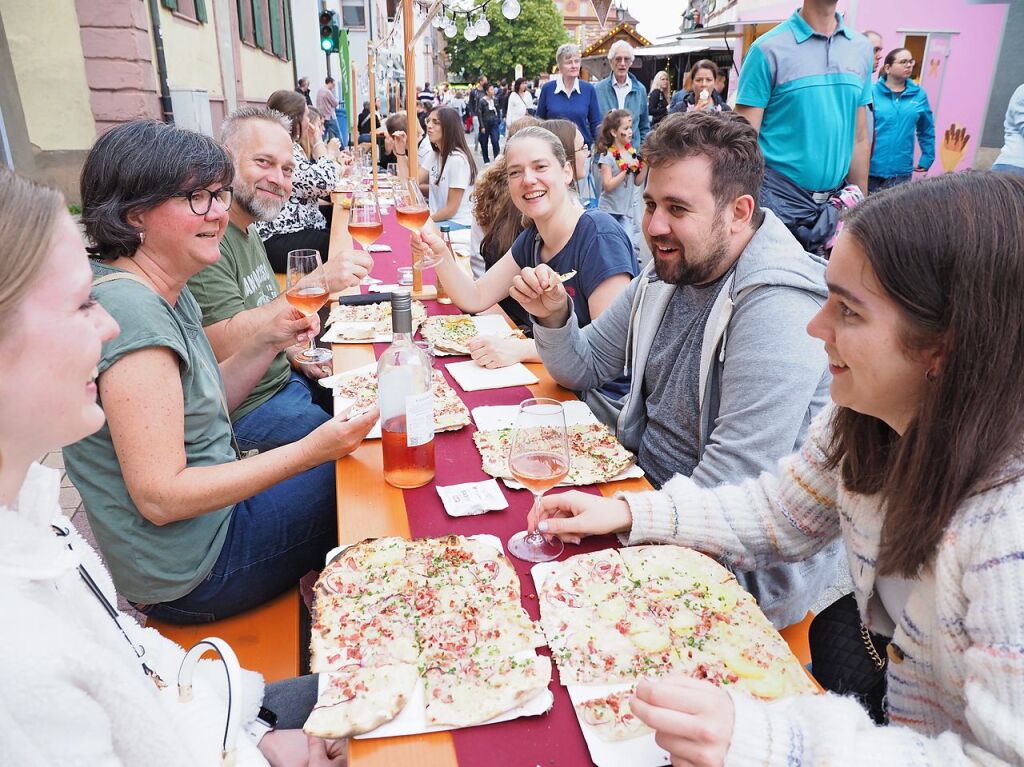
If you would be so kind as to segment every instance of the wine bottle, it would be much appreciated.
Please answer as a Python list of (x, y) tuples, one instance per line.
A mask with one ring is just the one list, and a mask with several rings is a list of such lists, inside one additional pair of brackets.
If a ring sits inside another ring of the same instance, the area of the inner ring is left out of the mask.
[[(435, 272), (436, 286), (436, 299), (439, 303), (446, 304), (452, 304), (452, 300), (445, 290), (440, 275)], [(454, 255), (450, 239), (450, 226), (444, 223), (439, 225), (441, 236), (445, 243), (454, 261)]]
[(394, 290), (391, 297), (393, 340), (378, 361), (378, 395), (382, 433), (383, 469), (385, 481), (398, 488), (415, 488), (431, 482), (435, 474), (432, 368), (430, 359), (425, 352), (412, 343), (411, 296), (409, 290)]

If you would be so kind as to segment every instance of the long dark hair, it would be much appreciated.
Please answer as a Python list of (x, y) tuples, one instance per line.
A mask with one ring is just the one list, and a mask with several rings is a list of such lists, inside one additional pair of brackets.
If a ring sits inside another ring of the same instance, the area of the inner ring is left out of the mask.
[(435, 107), (430, 111), (436, 115), (441, 127), (441, 143), (436, 148), (440, 156), (440, 164), (438, 172), (438, 178), (442, 175), (448, 159), (455, 150), (461, 151), (466, 158), (470, 168), (470, 184), (475, 182), (477, 170), (475, 162), (466, 142), (464, 125), (456, 110), (448, 107)]
[(929, 385), (916, 415), (902, 436), (874, 417), (840, 407), (835, 415), (826, 466), (840, 467), (844, 486), (856, 493), (880, 495), (885, 510), (877, 572), (912, 577), (930, 560), (959, 505), (969, 496), (990, 486), (1008, 458), (1021, 449), (1024, 432), (1024, 400), (1021, 381), (1024, 357), (1024, 178), (992, 172), (965, 172), (904, 185), (870, 197), (850, 212), (842, 236), (853, 238), (867, 256), (882, 287), (897, 304), (906, 321), (901, 340), (909, 355), (922, 350), (941, 350), (943, 362), (937, 377)]

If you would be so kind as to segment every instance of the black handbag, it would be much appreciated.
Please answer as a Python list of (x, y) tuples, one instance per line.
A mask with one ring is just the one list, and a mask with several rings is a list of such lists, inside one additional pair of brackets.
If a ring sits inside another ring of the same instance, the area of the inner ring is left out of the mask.
[(890, 639), (868, 631), (861, 621), (854, 595), (850, 593), (842, 597), (814, 617), (809, 628), (808, 639), (812, 662), (812, 674), (821, 686), (831, 692), (856, 698), (877, 724), (887, 724), (887, 715), (883, 706), (886, 689), (887, 646)]

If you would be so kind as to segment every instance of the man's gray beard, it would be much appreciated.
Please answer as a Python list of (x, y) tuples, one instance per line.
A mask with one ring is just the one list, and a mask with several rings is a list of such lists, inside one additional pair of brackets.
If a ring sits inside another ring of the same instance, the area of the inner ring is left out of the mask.
[(281, 202), (276, 204), (265, 204), (257, 200), (255, 187), (251, 190), (241, 187), (236, 186), (234, 193), (234, 201), (252, 218), (256, 221), (265, 222), (271, 221), (277, 217), (287, 202), (287, 198), (281, 198)]

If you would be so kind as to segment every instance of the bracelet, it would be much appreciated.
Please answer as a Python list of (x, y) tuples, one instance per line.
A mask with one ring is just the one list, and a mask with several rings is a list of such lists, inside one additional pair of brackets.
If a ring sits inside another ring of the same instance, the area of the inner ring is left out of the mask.
[(408, 152), (406, 153), (400, 153), (394, 152), (395, 156), (398, 157), (406, 157), (408, 156)]

